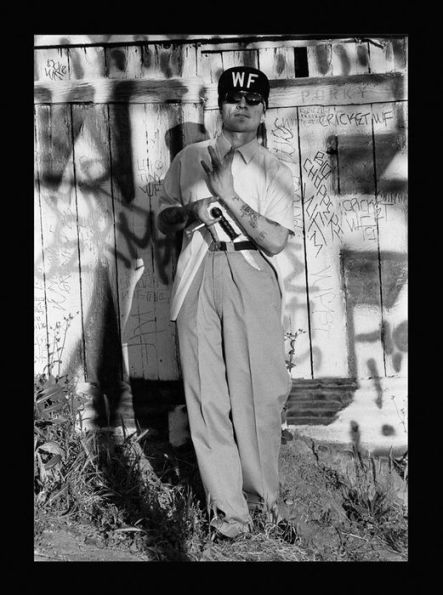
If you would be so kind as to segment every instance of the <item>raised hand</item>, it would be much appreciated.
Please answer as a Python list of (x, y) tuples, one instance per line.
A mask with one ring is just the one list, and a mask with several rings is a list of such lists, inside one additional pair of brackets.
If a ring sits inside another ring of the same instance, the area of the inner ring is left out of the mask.
[(230, 150), (221, 160), (217, 155), (213, 147), (209, 146), (208, 150), (211, 160), (212, 170), (202, 159), (201, 164), (207, 175), (207, 184), (210, 191), (213, 196), (221, 198), (233, 196), (234, 190), (232, 171), (232, 163), (235, 151), (232, 146)]

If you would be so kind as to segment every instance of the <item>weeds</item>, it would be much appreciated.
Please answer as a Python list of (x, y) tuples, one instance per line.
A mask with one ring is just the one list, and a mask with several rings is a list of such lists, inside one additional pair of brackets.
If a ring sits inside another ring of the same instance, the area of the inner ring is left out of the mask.
[[(35, 376), (34, 391), (35, 428), (34, 451), (35, 532), (37, 536), (42, 530), (44, 513), (93, 526), (106, 546), (124, 545), (141, 551), (154, 561), (269, 561), (369, 560), (380, 543), (402, 554), (406, 548), (406, 527), (405, 512), (393, 499), (388, 484), (382, 481), (375, 459), (362, 457), (358, 449), (354, 448), (352, 473), (344, 474), (321, 462), (307, 443), (299, 437), (282, 446), (282, 462), (286, 470), (282, 494), (291, 507), (292, 535), (287, 534), (288, 527), (276, 525), (262, 512), (254, 513), (252, 532), (233, 542), (214, 542), (209, 525), (209, 517), (193, 451), (175, 451), (169, 446), (150, 443), (149, 432), (117, 438), (111, 431), (79, 431), (78, 421), (85, 404), (76, 393), (73, 381), (54, 373), (54, 360), (46, 373)], [(55, 348), (58, 361), (62, 350)]]
[(405, 551), (407, 543), (407, 523), (404, 508), (393, 498), (392, 484), (388, 481), (381, 481), (380, 466), (377, 472), (376, 460), (370, 455), (365, 460), (355, 447), (354, 449), (354, 478), (344, 489), (343, 507), (350, 521), (358, 527), (362, 533), (379, 539), (396, 551), (401, 552)]

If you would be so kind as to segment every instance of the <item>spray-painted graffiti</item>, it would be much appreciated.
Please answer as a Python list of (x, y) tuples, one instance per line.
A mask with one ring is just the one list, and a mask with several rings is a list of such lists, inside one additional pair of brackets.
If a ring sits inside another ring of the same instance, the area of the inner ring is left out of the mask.
[[(382, 342), (385, 361), (383, 370), (379, 369), (374, 358), (369, 358), (366, 363), (371, 377), (375, 379), (386, 375), (386, 358), (390, 357), (395, 372), (400, 372), (404, 355), (408, 350), (407, 331), (408, 327), (406, 305), (399, 301), (407, 286), (407, 256), (403, 253), (383, 251), (380, 256), (374, 251), (356, 251), (343, 249), (341, 253), (341, 257), (346, 288), (347, 320), (348, 345), (350, 350), (349, 359), (352, 374), (357, 375), (361, 370), (356, 369), (364, 363), (357, 362), (356, 351), (356, 344), (361, 342), (368, 343)], [(355, 316), (356, 308), (362, 307), (381, 308), (379, 318), (374, 319), (375, 326), (370, 330), (360, 331), (355, 325)], [(377, 390), (377, 406), (382, 407), (381, 390)], [(382, 283), (380, 292), (380, 265)]]

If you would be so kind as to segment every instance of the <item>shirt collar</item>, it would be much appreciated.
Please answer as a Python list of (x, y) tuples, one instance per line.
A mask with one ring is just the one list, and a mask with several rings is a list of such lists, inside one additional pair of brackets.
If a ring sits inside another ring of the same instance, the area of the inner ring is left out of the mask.
[[(241, 155), (246, 164), (248, 164), (254, 156), (259, 146), (257, 138), (255, 138), (247, 143), (241, 146), (236, 149)], [(222, 131), (216, 139), (216, 147), (220, 155), (224, 157), (231, 147), (231, 145), (223, 133)]]

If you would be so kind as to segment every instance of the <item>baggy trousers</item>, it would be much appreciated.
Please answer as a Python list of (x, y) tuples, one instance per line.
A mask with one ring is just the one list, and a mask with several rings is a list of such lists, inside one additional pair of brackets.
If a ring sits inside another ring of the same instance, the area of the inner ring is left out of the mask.
[(241, 252), (208, 251), (194, 278), (177, 318), (177, 327), (181, 362), (190, 430), (201, 477), (211, 508), (222, 513), (223, 521), (235, 523), (250, 523), (248, 504), (260, 503), (270, 509), (275, 505), (279, 491), (278, 461), (281, 439), (281, 413), (290, 389), (290, 378), (285, 365), (284, 336), (281, 321), (281, 295), (274, 269), (258, 251), (249, 252), (258, 268), (246, 261)]

